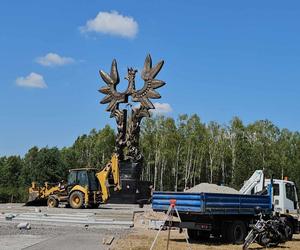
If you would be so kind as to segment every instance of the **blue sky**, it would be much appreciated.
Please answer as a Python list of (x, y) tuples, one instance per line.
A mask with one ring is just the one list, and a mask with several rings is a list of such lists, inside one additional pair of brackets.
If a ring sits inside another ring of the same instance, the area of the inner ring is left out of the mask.
[[(32, 146), (70, 146), (78, 136), (88, 132), (93, 128), (101, 128), (106, 124), (114, 124), (105, 110), (105, 106), (98, 104), (102, 97), (97, 91), (103, 84), (98, 74), (99, 68), (108, 71), (113, 58), (117, 58), (120, 75), (125, 77), (127, 65), (141, 69), (146, 55), (150, 53), (155, 64), (160, 59), (165, 59), (165, 65), (158, 77), (168, 83), (160, 91), (162, 98), (159, 102), (169, 104), (173, 111), (166, 114), (175, 117), (183, 113), (197, 113), (205, 123), (212, 120), (227, 124), (233, 116), (239, 116), (246, 124), (261, 119), (269, 119), (281, 128), (287, 128), (294, 131), (300, 130), (300, 1), (198, 1), (127, 1), (63, 0), (42, 1), (34, 0), (20, 1), (8, 0), (0, 3), (0, 87), (0, 155), (23, 154)], [(121, 90), (126, 85), (124, 81), (120, 85)], [(137, 85), (142, 84), (139, 75)]]

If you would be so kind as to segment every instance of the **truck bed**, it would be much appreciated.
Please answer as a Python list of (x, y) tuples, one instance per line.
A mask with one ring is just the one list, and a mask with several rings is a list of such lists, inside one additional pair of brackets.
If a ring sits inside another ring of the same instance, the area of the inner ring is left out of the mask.
[(179, 213), (188, 213), (208, 215), (234, 215), (238, 214), (243, 215), (247, 215), (254, 214), (254, 208), (258, 206), (266, 213), (272, 213), (272, 203), (271, 196), (267, 195), (253, 195), (233, 194), (211, 193), (199, 193), (177, 192), (157, 192), (159, 191), (153, 193), (152, 207), (154, 211), (167, 211), (170, 205), (170, 200), (176, 200), (176, 207)]

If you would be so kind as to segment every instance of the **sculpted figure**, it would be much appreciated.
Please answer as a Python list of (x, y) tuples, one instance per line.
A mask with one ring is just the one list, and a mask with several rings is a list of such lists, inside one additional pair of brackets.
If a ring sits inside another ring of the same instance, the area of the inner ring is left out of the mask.
[[(129, 159), (135, 162), (141, 162), (143, 158), (139, 148), (139, 143), (140, 125), (143, 117), (150, 117), (149, 109), (156, 109), (150, 99), (157, 99), (161, 98), (160, 94), (156, 90), (156, 89), (165, 85), (164, 81), (156, 79), (156, 77), (160, 71), (164, 63), (163, 60), (159, 62), (152, 68), (152, 60), (150, 55), (148, 55), (145, 60), (144, 66), (140, 77), (145, 81), (142, 89), (136, 90), (135, 81), (137, 70), (132, 68), (128, 68), (126, 77), (125, 78), (128, 82), (127, 89), (123, 92), (118, 92), (117, 87), (120, 81), (120, 79), (117, 67), (117, 63), (115, 59), (112, 62), (110, 74), (100, 70), (100, 75), (106, 85), (100, 88), (99, 91), (106, 96), (101, 100), (100, 104), (108, 104), (106, 110), (111, 112), (111, 117), (115, 117), (117, 125), (117, 129), (116, 146), (115, 151), (118, 155), (120, 160)], [(128, 118), (127, 109), (120, 110), (119, 104), (129, 104), (131, 111)], [(137, 107), (133, 107), (130, 101), (138, 103)]]

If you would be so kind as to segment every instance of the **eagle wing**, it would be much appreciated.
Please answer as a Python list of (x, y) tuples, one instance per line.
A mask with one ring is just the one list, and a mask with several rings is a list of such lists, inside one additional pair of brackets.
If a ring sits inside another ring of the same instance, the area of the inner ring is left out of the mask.
[(108, 74), (102, 70), (99, 71), (100, 75), (103, 80), (107, 85), (100, 88), (99, 91), (100, 92), (106, 95), (99, 103), (104, 104), (109, 103), (109, 104), (106, 110), (111, 111), (115, 110), (118, 104), (121, 103), (125, 102), (126, 98), (125, 94), (117, 92), (116, 87), (117, 85), (120, 81), (119, 75), (117, 67), (117, 63), (115, 59), (112, 62), (110, 74)]
[(155, 108), (151, 101), (148, 99), (157, 99), (161, 98), (161, 95), (157, 92), (154, 90), (165, 85), (165, 82), (160, 80), (156, 79), (155, 78), (160, 71), (164, 63), (164, 61), (163, 60), (158, 63), (153, 67), (152, 66), (152, 60), (150, 55), (148, 55), (145, 60), (144, 67), (141, 76), (144, 81), (144, 86), (139, 90), (135, 91), (132, 95), (132, 100), (135, 102), (140, 102), (142, 106), (148, 109), (153, 109)]

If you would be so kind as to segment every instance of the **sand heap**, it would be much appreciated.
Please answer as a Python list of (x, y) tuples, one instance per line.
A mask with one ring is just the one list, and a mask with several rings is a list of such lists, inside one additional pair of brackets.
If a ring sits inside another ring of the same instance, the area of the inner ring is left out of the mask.
[(234, 194), (239, 194), (239, 191), (236, 190), (232, 188), (225, 186), (219, 186), (215, 184), (203, 183), (201, 183), (185, 191), (186, 192), (195, 192), (199, 193), (203, 192), (210, 193), (217, 193)]

